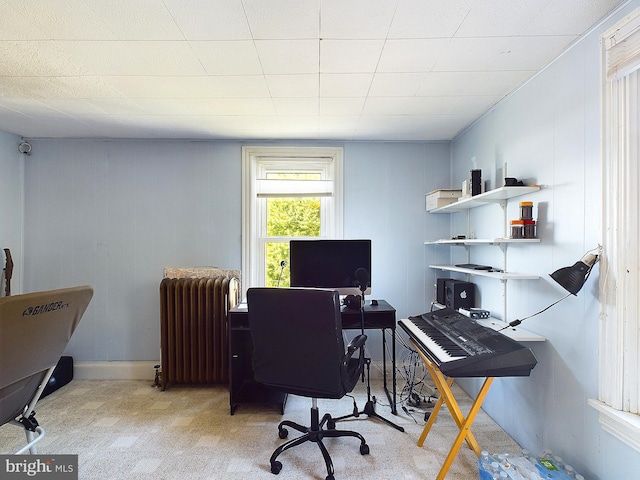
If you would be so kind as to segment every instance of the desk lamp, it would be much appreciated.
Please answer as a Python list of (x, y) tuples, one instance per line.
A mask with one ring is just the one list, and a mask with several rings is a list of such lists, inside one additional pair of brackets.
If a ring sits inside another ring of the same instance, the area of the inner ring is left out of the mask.
[[(542, 313), (563, 300), (567, 298), (572, 294), (576, 296), (586, 282), (591, 272), (594, 265), (598, 262), (599, 258), (598, 254), (592, 253), (595, 249), (588, 252), (577, 262), (572, 266), (564, 267), (557, 270), (550, 274), (551, 278), (553, 279), (569, 293), (565, 296), (556, 301), (550, 305), (539, 311), (522, 319), (517, 319), (511, 322), (506, 326), (499, 330), (499, 332), (509, 327), (514, 327), (522, 323), (522, 321)], [(599, 251), (600, 245), (597, 249)]]
[(557, 283), (574, 296), (578, 293), (586, 282), (594, 265), (598, 262), (599, 256), (593, 253), (589, 252), (573, 265), (573, 266), (561, 268), (550, 274), (550, 275)]

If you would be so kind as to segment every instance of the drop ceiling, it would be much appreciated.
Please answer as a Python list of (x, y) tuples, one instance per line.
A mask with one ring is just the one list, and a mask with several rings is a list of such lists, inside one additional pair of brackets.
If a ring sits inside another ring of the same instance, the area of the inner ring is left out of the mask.
[(294, 139), (431, 141), (449, 140), (564, 51), (586, 31), (624, 1), (615, 0), (0, 0), (0, 130), (31, 138), (180, 138), (203, 139)]

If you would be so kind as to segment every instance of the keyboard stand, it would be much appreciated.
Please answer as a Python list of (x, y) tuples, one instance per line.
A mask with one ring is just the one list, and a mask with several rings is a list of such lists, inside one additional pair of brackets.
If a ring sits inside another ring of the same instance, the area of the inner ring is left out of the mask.
[(444, 401), (448, 408), (459, 429), (459, 433), (454, 442), (436, 479), (440, 480), (444, 479), (464, 440), (479, 458), (481, 450), (471, 430), (471, 426), (476, 416), (479, 411), (493, 381), (493, 377), (486, 377), (475, 399), (469, 412), (465, 418), (450, 388), (453, 383), (453, 378), (446, 377), (438, 368), (421, 350), (410, 338), (409, 340), (421, 357), (440, 394), (438, 399), (418, 441), (417, 446), (422, 447)]

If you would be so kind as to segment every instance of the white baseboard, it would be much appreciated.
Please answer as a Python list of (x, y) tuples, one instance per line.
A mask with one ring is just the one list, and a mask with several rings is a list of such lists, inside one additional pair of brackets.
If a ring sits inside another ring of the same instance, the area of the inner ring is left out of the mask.
[(146, 380), (153, 381), (155, 376), (155, 370), (154, 366), (159, 364), (159, 361), (100, 361), (98, 362), (74, 362), (74, 379), (85, 380)]

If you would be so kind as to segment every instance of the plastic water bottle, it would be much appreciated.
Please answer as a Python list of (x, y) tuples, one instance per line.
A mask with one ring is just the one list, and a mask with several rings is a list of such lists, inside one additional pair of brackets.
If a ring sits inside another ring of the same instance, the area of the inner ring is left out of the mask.
[(569, 477), (574, 478), (575, 478), (575, 472), (574, 468), (570, 465), (566, 464), (564, 468), (565, 472)]
[(578, 480), (585, 480), (585, 478), (580, 474), (576, 474), (575, 479)]

